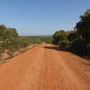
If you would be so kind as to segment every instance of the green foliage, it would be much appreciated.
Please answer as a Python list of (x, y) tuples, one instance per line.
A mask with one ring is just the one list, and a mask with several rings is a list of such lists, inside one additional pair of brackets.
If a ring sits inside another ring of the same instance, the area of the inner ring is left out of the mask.
[[(88, 55), (90, 57), (90, 9), (87, 9), (87, 11), (84, 14), (83, 16), (80, 16), (80, 19), (82, 19), (76, 24), (76, 27), (75, 27), (77, 29), (77, 34), (79, 38), (79, 40), (83, 41), (82, 45), (81, 46), (83, 46), (82, 48), (77, 48), (77, 51), (78, 49), (81, 49), (81, 51), (79, 51), (84, 53), (84, 55)], [(77, 46), (80, 47), (80, 45)], [(80, 42), (79, 43), (80, 43)], [(84, 45), (84, 46), (83, 45)], [(84, 51), (83, 51), (84, 50)]]
[(53, 39), (51, 38), (53, 37), (39, 37), (39, 39), (40, 39), (42, 43), (46, 43), (51, 44)]
[(6, 30), (7, 29), (5, 25), (0, 25), (0, 32), (2, 30)]
[(85, 41), (87, 45), (89, 42), (90, 44), (90, 9), (87, 9), (87, 10), (83, 16), (80, 16), (81, 20), (77, 23), (75, 28), (77, 29), (77, 32), (80, 37), (83, 37), (81, 39)]
[(60, 43), (61, 41), (66, 40), (67, 40), (67, 36), (68, 36), (67, 32), (63, 31), (65, 30), (59, 30), (61, 31), (56, 31), (53, 36), (53, 44), (57, 44), (56, 45)]
[(88, 44), (86, 45), (87, 51), (87, 55), (90, 56), (90, 44)]
[(77, 23), (75, 28), (76, 30), (69, 31), (65, 32), (64, 30), (58, 31), (55, 32), (53, 36), (53, 44), (59, 45), (60, 48), (64, 48), (69, 47), (70, 50), (78, 54), (81, 54), (83, 56), (89, 56), (90, 59), (90, 9), (87, 9), (87, 10), (82, 17), (81, 15), (80, 18), (81, 20)]
[(71, 43), (67, 40), (64, 40), (60, 42), (59, 45), (60, 48), (64, 48), (69, 46), (70, 44)]
[(3, 38), (5, 39), (14, 37), (18, 37), (18, 34), (15, 28), (7, 28), (7, 29), (3, 31), (3, 36), (4, 34)]
[(72, 51), (74, 51), (81, 54), (81, 55), (85, 54), (85, 52), (86, 50), (84, 41), (80, 40), (74, 40), (72, 43), (71, 47)]
[[(0, 30), (0, 40), (6, 39), (4, 40), (9, 39), (13, 38), (18, 37), (18, 33), (17, 33), (16, 29), (12, 28), (6, 28), (4, 25), (2, 30), (2, 28)], [(3, 25), (0, 25), (1, 28), (2, 26)]]
[(73, 41), (77, 39), (78, 38), (77, 34), (77, 30), (71, 30), (73, 31), (69, 31), (68, 35), (68, 39), (69, 41)]
[[(2, 53), (6, 50), (8, 50), (12, 52), (14, 52), (22, 48), (24, 48), (31, 44), (38, 44), (42, 43), (42, 41), (40, 37), (25, 36), (18, 36), (18, 34), (15, 28), (7, 28), (6, 26), (2, 25), (0, 25), (0, 53)], [(46, 38), (45, 37), (45, 41), (48, 42), (50, 42), (48, 40), (50, 39)]]

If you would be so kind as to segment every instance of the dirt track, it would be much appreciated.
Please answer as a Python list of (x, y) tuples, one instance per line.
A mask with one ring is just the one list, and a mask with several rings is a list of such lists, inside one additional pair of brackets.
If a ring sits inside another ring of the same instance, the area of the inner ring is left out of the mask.
[(0, 66), (0, 90), (90, 90), (90, 71), (86, 71), (84, 68), (84, 66), (77, 60), (82, 60), (80, 61), (84, 60), (82, 59), (77, 56), (70, 54), (70, 53), (57, 50), (57, 49), (55, 46), (47, 44), (42, 44), (44, 45), (39, 45), (28, 51), (18, 56), (17, 56), (10, 60), (8, 62), (1, 65)]

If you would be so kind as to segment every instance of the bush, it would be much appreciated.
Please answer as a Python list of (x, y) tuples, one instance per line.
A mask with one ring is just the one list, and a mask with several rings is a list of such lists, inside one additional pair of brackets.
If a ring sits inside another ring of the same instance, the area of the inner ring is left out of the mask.
[(77, 23), (75, 28), (77, 29), (78, 36), (79, 35), (82, 39), (83, 40), (88, 44), (89, 42), (90, 44), (90, 9), (86, 9), (88, 10), (84, 13), (85, 14), (80, 16), (80, 21)]
[(67, 40), (67, 36), (68, 36), (67, 32), (63, 31), (65, 30), (59, 30), (61, 31), (56, 31), (53, 36), (53, 44), (56, 44), (57, 45), (61, 42), (65, 40)]
[(88, 44), (86, 46), (87, 50), (87, 54), (90, 58), (90, 44)]
[[(26, 36), (18, 36), (18, 34), (15, 28), (8, 28), (5, 26), (4, 25), (0, 25), (0, 53), (2, 53), (6, 50), (13, 52), (14, 52), (22, 48), (24, 48), (31, 44), (36, 44), (41, 43), (41, 40), (40, 39), (36, 37)], [(46, 41), (48, 39), (47, 37)]]
[(73, 40), (71, 47), (72, 51), (74, 51), (78, 53), (79, 54), (85, 54), (86, 50), (86, 46), (84, 41), (80, 40), (75, 40), (74, 42)]
[(72, 42), (73, 41), (77, 39), (78, 38), (77, 34), (77, 30), (71, 30), (73, 31), (69, 31), (68, 36), (68, 40)]
[(69, 46), (70, 44), (71, 43), (67, 40), (64, 40), (60, 42), (59, 45), (60, 48), (64, 48)]

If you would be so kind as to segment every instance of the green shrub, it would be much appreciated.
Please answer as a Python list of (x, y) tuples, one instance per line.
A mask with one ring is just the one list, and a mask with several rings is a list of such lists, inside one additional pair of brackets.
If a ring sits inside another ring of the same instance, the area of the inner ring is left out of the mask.
[(63, 30), (59, 30), (61, 31), (56, 31), (53, 36), (53, 44), (56, 44), (57, 45), (64, 40), (67, 40), (67, 36), (68, 36), (67, 32)]
[(86, 46), (84, 41), (80, 40), (76, 40), (72, 42), (71, 48), (74, 52), (75, 51), (80, 54), (85, 54), (86, 50)]
[(77, 39), (78, 38), (77, 31), (78, 30), (71, 30), (73, 31), (68, 31), (68, 40), (72, 42), (73, 41)]
[[(41, 37), (40, 39), (36, 37), (28, 36), (18, 36), (18, 34), (15, 28), (7, 28), (6, 26), (2, 25), (0, 25), (0, 53), (4, 52), (6, 50), (10, 50), (8, 51), (14, 52), (22, 48), (24, 48), (31, 44), (37, 44), (41, 42)], [(48, 39), (47, 37), (46, 41)]]
[(80, 21), (77, 23), (75, 28), (77, 29), (78, 36), (79, 35), (82, 39), (83, 40), (88, 44), (89, 42), (90, 44), (90, 9), (86, 9), (88, 10), (84, 13), (85, 14), (80, 16)]
[(90, 58), (90, 44), (88, 44), (86, 46), (87, 50), (87, 54)]
[(64, 40), (60, 42), (59, 45), (60, 48), (64, 48), (69, 46), (70, 42), (68, 40)]

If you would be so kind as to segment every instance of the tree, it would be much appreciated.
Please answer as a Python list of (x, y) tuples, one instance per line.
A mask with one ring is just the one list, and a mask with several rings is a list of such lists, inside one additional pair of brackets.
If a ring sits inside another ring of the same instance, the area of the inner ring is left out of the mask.
[(0, 25), (0, 39), (8, 39), (13, 37), (17, 37), (18, 35), (18, 34), (15, 28), (6, 28), (6, 26), (2, 25)]
[(67, 39), (68, 34), (66, 34), (68, 33), (63, 30), (59, 30), (61, 31), (56, 31), (53, 36), (53, 43), (57, 45), (58, 44), (62, 41)]
[(3, 35), (4, 37), (4, 32), (3, 34), (4, 30), (6, 30), (6, 26), (2, 25), (0, 25), (0, 37), (1, 39)]
[(3, 34), (4, 32), (4, 38), (7, 38), (18, 37), (18, 34), (15, 28), (6, 28), (8, 29), (4, 30)]
[(77, 39), (78, 38), (77, 35), (77, 30), (71, 30), (73, 31), (69, 31), (68, 35), (68, 39), (69, 41), (73, 41)]
[(87, 43), (86, 44), (90, 43), (90, 9), (86, 9), (88, 10), (84, 13), (84, 15), (79, 17), (82, 19), (77, 23), (75, 29), (76, 27), (77, 31), (78, 34), (81, 38), (83, 40)]
[(4, 25), (0, 25), (0, 31), (3, 30), (7, 29), (6, 28), (6, 26)]

